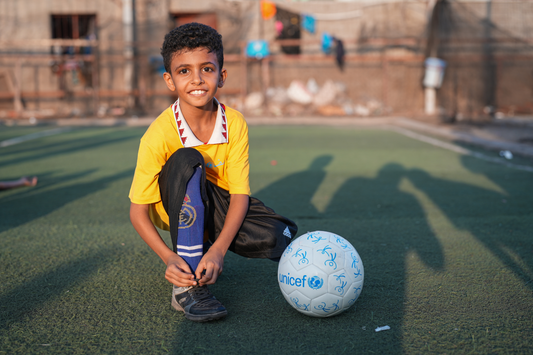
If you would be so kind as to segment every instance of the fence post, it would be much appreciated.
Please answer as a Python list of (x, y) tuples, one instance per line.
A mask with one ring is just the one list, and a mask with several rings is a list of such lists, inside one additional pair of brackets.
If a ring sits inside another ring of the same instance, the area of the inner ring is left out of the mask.
[(248, 72), (247, 63), (246, 50), (246, 46), (245, 42), (241, 42), (240, 44), (241, 48), (241, 88), (241, 101), (243, 105), (247, 94), (247, 70)]
[(17, 60), (15, 65), (15, 69), (14, 92), (14, 108), (16, 112), (17, 117), (21, 117), (23, 109), (22, 100), (21, 101), (22, 71), (22, 64), (20, 60)]
[(92, 82), (92, 91), (94, 111), (95, 116), (97, 116), (99, 111), (99, 99), (100, 95), (99, 78), (99, 47), (96, 43), (91, 46), (92, 58)]
[(388, 64), (386, 51), (382, 56), (381, 58), (382, 62), (382, 99), (383, 105), (384, 107), (388, 107), (388, 85), (389, 87), (388, 78)]

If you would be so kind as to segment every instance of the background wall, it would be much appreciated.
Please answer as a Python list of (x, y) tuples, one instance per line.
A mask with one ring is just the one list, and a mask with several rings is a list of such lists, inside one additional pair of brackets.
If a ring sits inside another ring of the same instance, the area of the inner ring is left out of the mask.
[[(337, 82), (343, 89), (336, 104), (349, 103), (353, 107), (371, 102), (379, 107), (375, 114), (399, 114), (424, 115), (424, 58), (434, 55), (448, 62), (442, 87), (437, 90), (438, 114), (446, 120), (482, 119), (488, 115), (533, 114), (533, 23), (533, 2), (519, 0), (457, 1), (450, 0), (402, 1), (275, 1), (277, 9), (299, 16), (310, 13), (316, 20), (315, 34), (301, 29), (301, 38), (295, 42), (279, 41), (276, 29), (276, 18), (262, 19), (259, 1), (111, 0), (1, 0), (0, 5), (0, 116), (85, 116), (155, 115), (174, 99), (161, 79), (161, 61), (159, 52), (165, 33), (180, 23), (194, 20), (211, 23), (223, 36), (229, 78), (220, 95), (230, 104), (244, 110), (247, 95), (256, 92), (264, 94), (263, 108), (254, 112), (270, 115), (267, 92), (269, 88), (288, 88), (295, 79), (305, 84), (312, 78), (321, 88), (329, 81)], [(52, 39), (52, 15), (92, 15), (95, 19), (94, 37), (74, 39)], [(345, 65), (341, 69), (336, 63), (334, 54), (324, 54), (321, 47), (324, 32), (344, 41)], [(249, 40), (268, 40), (271, 56), (263, 60), (243, 57), (243, 48)], [(300, 54), (290, 55), (283, 52), (282, 47), (300, 45)], [(317, 114), (316, 110), (292, 107), (292, 114)]]

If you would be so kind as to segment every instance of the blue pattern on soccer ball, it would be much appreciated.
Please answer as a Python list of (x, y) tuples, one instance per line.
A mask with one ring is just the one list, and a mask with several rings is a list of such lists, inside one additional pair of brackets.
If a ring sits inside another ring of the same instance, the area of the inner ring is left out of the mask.
[(358, 293), (360, 292), (362, 287), (360, 286), (354, 289), (355, 297), (349, 301), (350, 303), (350, 304), (356, 301), (359, 295)]
[(296, 307), (303, 310), (308, 311), (309, 309), (310, 304), (301, 304), (299, 303), (299, 299), (296, 297), (291, 298), (291, 299)]
[(307, 238), (307, 240), (311, 240), (314, 244), (316, 244), (322, 240), (326, 240), (326, 238), (322, 238), (322, 237), (318, 235), (314, 235), (313, 233), (310, 233)]
[(340, 300), (339, 299), (336, 303), (332, 304), (333, 305), (329, 307), (325, 307), (327, 306), (325, 302), (323, 302), (319, 305), (314, 307), (316, 310), (325, 311), (323, 312), (328, 313), (331, 311), (335, 312), (336, 311), (339, 309), (339, 305)]
[(292, 247), (292, 243), (288, 245), (284, 253), (283, 252), (283, 257), (286, 257), (289, 253), (293, 251)]
[(311, 289), (320, 289), (323, 285), (324, 282), (323, 279), (317, 276), (314, 276), (310, 278), (309, 277), (308, 284)]
[(326, 313), (329, 312), (330, 309), (326, 307), (326, 303), (324, 302), (323, 301), (320, 305), (313, 307), (317, 310), (320, 310), (326, 312)]
[(336, 241), (342, 248), (346, 250), (347, 249), (351, 249), (349, 245), (345, 243), (345, 240), (342, 240), (344, 239), (338, 236), (336, 236)]
[(337, 281), (342, 281), (339, 279), (344, 278), (346, 277), (344, 273), (342, 273), (338, 275), (334, 275), (334, 276)]
[(329, 250), (332, 248), (328, 245), (327, 244), (324, 248), (316, 250), (319, 252), (321, 252), (321, 254), (327, 254), (328, 256), (330, 255), (328, 251)]
[(342, 295), (344, 294), (346, 285), (347, 285), (347, 281), (341, 280), (341, 278), (345, 278), (346, 277), (344, 273), (343, 273), (339, 275), (334, 275), (335, 279), (341, 284), (335, 287), (335, 291), (336, 291)]
[(299, 257), (301, 258), (298, 262), (299, 265), (304, 264), (309, 264), (309, 261), (306, 256), (307, 256), (307, 252), (305, 252), (299, 253), (303, 250), (300, 248), (291, 256), (294, 257)]
[(356, 267), (355, 270), (356, 268), (356, 272), (354, 272), (354, 277), (356, 278), (363, 275), (362, 274), (362, 273), (360, 269)]
[(341, 295), (345, 294), (344, 293), (344, 288), (346, 287), (347, 283), (346, 281), (341, 281), (341, 284), (340, 285), (335, 287), (335, 290)]
[(340, 300), (336, 300), (338, 301), (331, 306), (335, 309), (332, 310), (335, 311), (339, 310), (340, 306), (339, 308), (339, 302), (342, 300), (338, 299)]
[(359, 263), (359, 258), (358, 260), (357, 256), (352, 253), (351, 252), (352, 262), (352, 268), (357, 268), (357, 264)]
[(333, 267), (335, 271), (337, 268), (337, 263), (335, 261), (337, 254), (335, 253), (331, 253), (333, 254), (328, 254), (330, 257), (330, 259), (326, 260), (324, 263), (324, 265), (331, 267)]

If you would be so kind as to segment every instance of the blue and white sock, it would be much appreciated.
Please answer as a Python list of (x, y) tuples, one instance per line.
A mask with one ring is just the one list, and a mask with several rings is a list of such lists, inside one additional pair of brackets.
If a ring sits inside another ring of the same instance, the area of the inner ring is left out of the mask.
[(201, 196), (201, 191), (200, 189), (202, 169), (198, 166), (187, 185), (186, 194), (179, 216), (179, 222), (177, 242), (177, 254), (183, 258), (187, 262), (193, 273), (194, 273), (203, 255), (204, 221), (204, 210), (205, 210)]

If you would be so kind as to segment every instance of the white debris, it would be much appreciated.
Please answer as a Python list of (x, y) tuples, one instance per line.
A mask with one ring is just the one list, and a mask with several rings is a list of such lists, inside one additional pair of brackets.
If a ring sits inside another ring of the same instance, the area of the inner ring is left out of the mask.
[(335, 84), (332, 80), (327, 80), (319, 91), (315, 97), (314, 103), (317, 107), (324, 106), (332, 104), (339, 94), (339, 90)]
[(306, 87), (309, 92), (313, 95), (316, 95), (319, 91), (320, 87), (319, 86), (314, 78), (310, 78), (307, 83)]
[(379, 327), (375, 329), (375, 332), (385, 331), (386, 330), (390, 330), (390, 328), (387, 324), (386, 326)]
[(500, 156), (505, 158), (509, 160), (513, 159), (513, 155), (512, 152), (511, 152), (507, 150), (503, 150), (499, 152)]
[(335, 86), (338, 93), (345, 93), (347, 90), (346, 84), (344, 82), (340, 81), (335, 81)]
[(358, 104), (354, 107), (354, 113), (360, 116), (364, 116), (365, 117), (370, 115), (370, 109), (365, 106)]
[(259, 108), (263, 105), (264, 101), (264, 97), (262, 93), (260, 92), (252, 92), (245, 98), (245, 102), (244, 105), (247, 110), (254, 110)]
[(287, 95), (293, 102), (301, 104), (306, 105), (311, 103), (313, 99), (313, 95), (308, 91), (306, 87), (302, 82), (297, 80), (293, 80), (290, 85), (287, 91)]
[(347, 103), (345, 104), (343, 104), (342, 107), (346, 115), (352, 115), (354, 114), (354, 110), (353, 106)]
[(268, 88), (266, 91), (266, 96), (268, 100), (269, 103), (274, 103), (278, 104), (283, 105), (287, 104), (291, 102), (288, 96), (287, 95), (287, 89), (284, 88), (280, 86), (274, 88), (272, 87)]
[(505, 114), (502, 112), (496, 112), (494, 116), (495, 116), (496, 119), (503, 119), (505, 118)]
[(376, 111), (381, 110), (383, 105), (378, 100), (372, 99), (366, 103), (366, 106), (370, 111), (372, 113)]
[(107, 114), (108, 108), (108, 107), (104, 105), (100, 105), (97, 111), (97, 116), (99, 117), (103, 117)]

